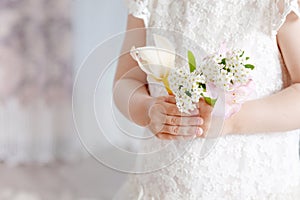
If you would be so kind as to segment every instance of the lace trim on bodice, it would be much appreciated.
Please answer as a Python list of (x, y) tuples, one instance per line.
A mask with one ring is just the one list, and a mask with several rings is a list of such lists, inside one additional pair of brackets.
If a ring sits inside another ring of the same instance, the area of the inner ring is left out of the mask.
[(275, 16), (273, 20), (273, 30), (275, 35), (276, 35), (281, 26), (284, 24), (288, 15), (293, 12), (299, 17), (300, 17), (300, 5), (299, 0), (277, 0), (277, 2), (275, 5)]
[[(272, 23), (274, 34), (276, 35), (281, 26), (283, 25), (286, 19), (287, 15), (293, 12), (300, 17), (300, 11), (299, 0), (276, 0), (276, 3), (274, 4), (275, 10), (275, 15), (273, 18), (273, 23)], [(133, 16), (144, 20), (145, 27), (149, 26), (150, 15), (151, 16), (149, 9), (149, 0), (126, 0), (128, 8), (128, 13), (133, 15)], [(279, 8), (281, 4), (282, 9), (279, 9)]]
[(148, 8), (148, 4), (149, 4), (148, 0), (126, 0), (128, 8), (128, 14), (132, 14), (134, 17), (139, 18), (144, 20), (145, 27), (148, 27), (150, 17), (150, 13)]

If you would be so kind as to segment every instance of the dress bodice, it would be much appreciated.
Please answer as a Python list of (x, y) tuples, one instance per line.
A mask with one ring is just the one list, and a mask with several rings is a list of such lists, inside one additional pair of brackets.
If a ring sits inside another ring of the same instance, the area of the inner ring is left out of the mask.
[[(237, 0), (227, 0), (223, 1), (215, 0), (192, 0), (184, 1), (164, 0), (160, 1), (156, 0), (129, 0), (129, 12), (138, 17), (144, 19), (145, 27), (153, 27), (181, 33), (185, 37), (190, 38), (189, 42), (181, 40), (176, 37), (173, 42), (177, 47), (178, 52), (193, 46), (190, 41), (198, 45), (208, 53), (213, 53), (217, 51), (222, 43), (226, 44), (227, 48), (241, 48), (246, 50), (250, 55), (257, 67), (256, 74), (253, 76), (257, 84), (257, 97), (268, 95), (281, 89), (283, 85), (283, 80), (288, 83), (288, 75), (277, 46), (276, 37), (277, 32), (284, 21), (287, 14), (292, 11), (300, 15), (300, 10), (298, 7), (297, 0)], [(282, 10), (277, 6), (284, 2)]]
[[(135, 176), (131, 176), (130, 181), (131, 188), (137, 185), (138, 194), (143, 194), (143, 199), (228, 199), (232, 200), (245, 199), (272, 199), (276, 200), (287, 199), (300, 199), (299, 131), (280, 133), (259, 133), (251, 135), (231, 135), (220, 137), (210, 154), (204, 158), (199, 157), (203, 143), (208, 141), (204, 139), (195, 140), (187, 152), (171, 165), (153, 173)], [(193, 0), (180, 1), (174, 0), (129, 0), (129, 13), (144, 20), (146, 27), (152, 27), (176, 31), (181, 33), (209, 53), (216, 52), (222, 43), (226, 43), (228, 48), (241, 48), (248, 52), (256, 67), (253, 75), (253, 79), (256, 85), (256, 95), (252, 98), (261, 98), (280, 91), (288, 81), (288, 74), (276, 42), (276, 34), (290, 12), (294, 12), (300, 16), (300, 11), (297, 0)], [(143, 163), (148, 166), (170, 157), (170, 153), (162, 152), (157, 158), (153, 156)], [(151, 152), (164, 146), (165, 142), (155, 139), (143, 147)], [(173, 41), (178, 50), (190, 48), (194, 44), (174, 37)], [(150, 89), (151, 95), (156, 96), (163, 95), (162, 91), (154, 87)], [(174, 143), (179, 146), (180, 142)]]

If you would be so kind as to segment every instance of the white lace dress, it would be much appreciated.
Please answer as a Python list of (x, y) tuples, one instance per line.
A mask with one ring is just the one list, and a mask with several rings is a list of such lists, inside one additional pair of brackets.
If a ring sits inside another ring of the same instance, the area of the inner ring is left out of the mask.
[[(299, 130), (289, 132), (268, 134), (264, 133), (259, 133), (251, 135), (231, 135), (220, 137), (217, 143), (209, 154), (202, 159), (199, 155), (204, 139), (196, 139), (184, 155), (168, 166), (150, 173), (129, 175), (128, 180), (114, 199), (177, 200), (266, 200), (293, 200), (300, 199), (300, 173), (299, 150)], [(184, 1), (170, 0), (129, 0), (129, 12), (136, 17), (144, 19), (146, 27), (155, 27), (178, 31), (195, 41), (208, 53), (215, 52), (219, 47), (220, 43), (225, 42), (229, 48), (234, 47), (243, 47), (251, 51), (251, 58), (255, 61), (256, 69), (253, 76), (257, 87), (255, 98), (261, 98), (280, 91), (288, 81), (289, 77), (277, 46), (276, 37), (277, 31), (284, 22), (286, 17), (290, 12), (294, 12), (300, 17), (299, 5), (297, 0), (288, 0), (281, 2), (274, 0), (188, 0)], [(159, 155), (144, 160), (139, 160), (139, 164), (147, 169), (172, 157), (172, 152), (163, 150)], [(143, 146), (144, 149), (154, 149), (162, 146), (165, 142), (155, 138), (150, 145)], [(151, 95), (160, 95), (158, 90), (150, 87)], [(278, 9), (278, 3), (283, 3), (283, 10)], [(180, 141), (173, 145), (179, 147)]]

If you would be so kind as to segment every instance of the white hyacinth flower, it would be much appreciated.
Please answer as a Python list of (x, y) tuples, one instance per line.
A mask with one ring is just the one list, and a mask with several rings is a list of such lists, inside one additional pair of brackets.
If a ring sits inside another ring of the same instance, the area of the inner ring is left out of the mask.
[(196, 106), (200, 99), (205, 93), (205, 89), (203, 88), (201, 84), (205, 84), (205, 79), (203, 75), (197, 70), (193, 72), (189, 72), (187, 68), (183, 67), (182, 68), (174, 70), (171, 71), (169, 78), (170, 86), (175, 96), (176, 100), (176, 104), (180, 112), (188, 113), (189, 114), (192, 110), (196, 109)]
[(214, 54), (205, 58), (203, 61), (201, 69), (208, 82), (213, 83), (216, 87), (228, 92), (232, 91), (236, 85), (243, 85), (249, 82), (251, 69), (253, 71), (254, 65), (246, 64), (249, 57), (244, 56), (244, 51), (240, 50), (232, 50), (234, 51), (229, 51), (224, 55), (220, 55)]

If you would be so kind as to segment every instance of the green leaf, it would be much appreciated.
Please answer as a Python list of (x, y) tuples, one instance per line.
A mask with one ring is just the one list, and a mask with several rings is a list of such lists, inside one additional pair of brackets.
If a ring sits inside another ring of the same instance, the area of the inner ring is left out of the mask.
[(193, 72), (196, 68), (196, 62), (194, 54), (190, 51), (188, 51), (188, 60), (189, 64), (190, 72)]
[(218, 99), (213, 99), (209, 97), (204, 97), (205, 102), (212, 106), (214, 106), (217, 100)]
[(226, 58), (223, 58), (220, 63), (217, 64), (220, 64), (226, 65)]
[(199, 84), (199, 88), (203, 88), (204, 92), (206, 92), (206, 84), (201, 83), (197, 83)]
[(252, 70), (256, 67), (254, 65), (248, 64), (243, 65), (246, 66), (244, 67)]
[(238, 57), (242, 57), (244, 55), (245, 51), (243, 51), (241, 55)]
[(193, 95), (189, 92), (191, 91), (185, 91), (185, 94), (190, 97)]
[(249, 60), (250, 58), (251, 57), (246, 57), (246, 60)]

